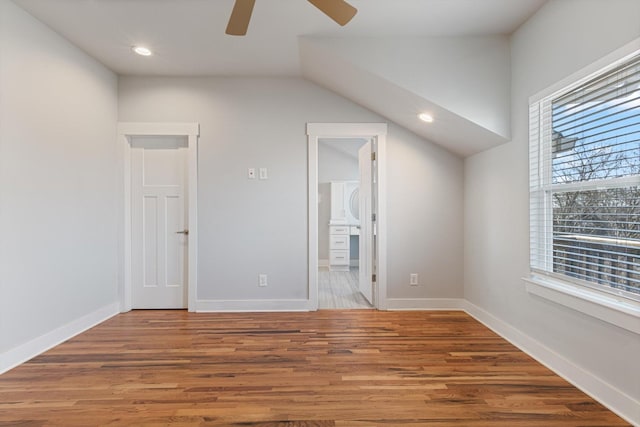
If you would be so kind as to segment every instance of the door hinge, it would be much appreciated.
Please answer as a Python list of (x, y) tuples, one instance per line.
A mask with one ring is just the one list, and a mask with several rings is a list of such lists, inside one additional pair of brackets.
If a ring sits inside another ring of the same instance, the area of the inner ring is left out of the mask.
[(371, 155), (371, 160), (374, 161), (376, 160), (376, 152), (372, 152)]
[(372, 277), (372, 282), (376, 282), (376, 274), (373, 274)]
[(376, 220), (376, 214), (374, 213), (372, 213), (371, 218), (372, 222), (375, 222)]

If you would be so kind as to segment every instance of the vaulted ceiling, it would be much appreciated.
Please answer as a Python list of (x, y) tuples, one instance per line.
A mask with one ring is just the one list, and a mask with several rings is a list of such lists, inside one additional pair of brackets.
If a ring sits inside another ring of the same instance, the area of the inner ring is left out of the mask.
[[(115, 72), (122, 75), (189, 76), (301, 76), (337, 92), (457, 154), (465, 156), (506, 141), (509, 137), (509, 50), (507, 36), (539, 9), (546, 0), (348, 0), (359, 12), (346, 27), (340, 27), (308, 2), (300, 0), (257, 0), (248, 33), (245, 37), (229, 36), (224, 32), (234, 0), (13, 0), (20, 6)], [(147, 45), (155, 54), (150, 57), (135, 56), (131, 51), (131, 45)], [(432, 112), (436, 120), (428, 126), (417, 121), (416, 114), (422, 111)]]

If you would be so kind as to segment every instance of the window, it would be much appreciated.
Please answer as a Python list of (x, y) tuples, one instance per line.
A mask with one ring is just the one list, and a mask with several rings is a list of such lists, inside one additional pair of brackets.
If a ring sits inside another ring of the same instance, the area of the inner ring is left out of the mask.
[(640, 302), (640, 53), (636, 52), (595, 75), (535, 102), (530, 104), (530, 263), (534, 273), (610, 293)]

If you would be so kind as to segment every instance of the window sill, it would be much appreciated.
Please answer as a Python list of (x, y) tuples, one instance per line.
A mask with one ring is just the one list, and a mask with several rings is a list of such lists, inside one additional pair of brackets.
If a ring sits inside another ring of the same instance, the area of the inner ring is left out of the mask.
[(549, 278), (534, 275), (528, 278), (522, 278), (526, 283), (526, 288), (529, 293), (559, 304), (638, 334), (640, 334), (640, 303), (592, 290)]

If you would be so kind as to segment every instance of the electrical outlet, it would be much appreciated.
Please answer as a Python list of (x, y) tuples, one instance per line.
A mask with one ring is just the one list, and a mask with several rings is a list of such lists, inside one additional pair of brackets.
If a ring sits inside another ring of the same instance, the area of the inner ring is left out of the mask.
[(248, 179), (255, 179), (256, 175), (256, 171), (255, 168), (248, 168), (248, 170), (247, 175)]
[(265, 274), (259, 274), (259, 286), (262, 287), (266, 287), (268, 284), (267, 275)]
[(417, 286), (418, 284), (418, 275), (417, 273), (414, 273), (410, 274), (410, 285), (413, 286)]

